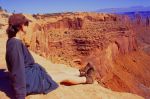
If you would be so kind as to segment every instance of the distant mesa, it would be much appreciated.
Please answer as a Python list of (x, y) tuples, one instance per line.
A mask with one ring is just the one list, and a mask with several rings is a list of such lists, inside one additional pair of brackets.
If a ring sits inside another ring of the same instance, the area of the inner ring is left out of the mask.
[(150, 11), (150, 6), (145, 7), (143, 6), (134, 6), (134, 7), (120, 8), (112, 8), (100, 9), (95, 12), (99, 12), (112, 13), (118, 13), (129, 12), (133, 12), (146, 11)]

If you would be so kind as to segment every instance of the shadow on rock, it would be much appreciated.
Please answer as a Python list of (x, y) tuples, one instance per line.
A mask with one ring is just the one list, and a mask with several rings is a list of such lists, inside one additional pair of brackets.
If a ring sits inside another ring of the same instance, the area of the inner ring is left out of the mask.
[(0, 69), (0, 91), (5, 93), (10, 99), (14, 99), (14, 93), (13, 89), (11, 85), (11, 82), (9, 78), (9, 73), (5, 71), (7, 70), (5, 69)]

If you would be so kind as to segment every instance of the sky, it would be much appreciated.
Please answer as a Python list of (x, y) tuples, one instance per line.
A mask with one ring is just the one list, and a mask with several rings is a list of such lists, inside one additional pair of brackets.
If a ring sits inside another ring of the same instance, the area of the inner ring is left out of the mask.
[(150, 0), (0, 0), (0, 6), (4, 9), (5, 9), (9, 12), (21, 13), (37, 14), (38, 13), (52, 13), (63, 12), (67, 12), (88, 11), (95, 11), (100, 9), (109, 8), (123, 8), (137, 6), (150, 6)]

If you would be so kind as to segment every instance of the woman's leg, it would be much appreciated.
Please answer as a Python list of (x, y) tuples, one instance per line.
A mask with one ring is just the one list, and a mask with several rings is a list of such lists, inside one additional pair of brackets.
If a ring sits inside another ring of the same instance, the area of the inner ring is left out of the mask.
[(72, 69), (74, 70), (69, 70), (61, 71), (61, 73), (65, 73), (66, 74), (71, 75), (74, 76), (72, 75), (76, 76), (80, 76), (80, 73), (78, 69)]
[(63, 83), (77, 84), (86, 83), (86, 77), (81, 77), (73, 75), (71, 75), (64, 73), (51, 74), (49, 72), (49, 76), (50, 74), (53, 79), (55, 81), (58, 83), (62, 83), (65, 82)]

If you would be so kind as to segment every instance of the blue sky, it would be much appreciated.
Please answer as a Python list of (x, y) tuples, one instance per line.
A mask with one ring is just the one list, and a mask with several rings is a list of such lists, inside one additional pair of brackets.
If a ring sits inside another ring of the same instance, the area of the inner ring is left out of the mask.
[(15, 10), (16, 13), (52, 13), (61, 12), (78, 11), (95, 11), (99, 9), (110, 8), (130, 7), (135, 6), (150, 6), (150, 0), (0, 0), (0, 6), (5, 9), (9, 11), (9, 12), (13, 12)]

